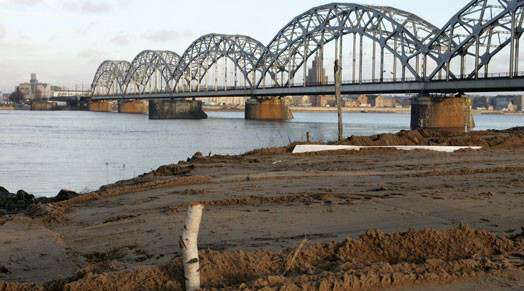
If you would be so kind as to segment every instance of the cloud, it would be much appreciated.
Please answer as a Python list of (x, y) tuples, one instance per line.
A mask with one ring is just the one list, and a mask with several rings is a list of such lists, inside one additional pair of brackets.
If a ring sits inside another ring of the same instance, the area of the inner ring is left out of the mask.
[(184, 32), (184, 37), (188, 38), (192, 38), (194, 37), (194, 33), (191, 30), (187, 29)]
[(31, 6), (43, 3), (43, 0), (0, 0), (0, 4), (14, 5), (21, 6)]
[[(75, 0), (77, 1), (72, 1), (64, 2), (64, 7), (68, 9), (73, 10), (90, 13), (108, 12), (112, 10), (112, 6), (107, 2), (102, 1), (82, 0)], [(30, 0), (25, 0), (28, 1), (32, 1)]]
[(88, 33), (94, 28), (97, 23), (95, 22), (90, 22), (86, 25), (82, 25), (84, 26), (79, 27), (75, 30), (77, 34), (84, 35)]
[(56, 35), (53, 35), (49, 37), (48, 42), (53, 42), (59, 39), (58, 38)]
[(5, 39), (7, 37), (7, 33), (5, 28), (4, 25), (0, 24), (0, 39)]
[(32, 19), (36, 18), (45, 19), (68, 19), (79, 20), (80, 18), (89, 19), (93, 19), (92, 15), (86, 16), (88, 15), (82, 15), (79, 13), (64, 13), (54, 12), (50, 13), (42, 12), (31, 12), (30, 9), (25, 10), (23, 9), (16, 9), (14, 10), (0, 10), (0, 15), (15, 17), (20, 17), (24, 19)]
[(174, 30), (166, 30), (162, 29), (160, 30), (156, 30), (141, 34), (141, 38), (147, 40), (161, 42), (170, 41), (178, 39), (180, 33)]
[(83, 50), (77, 54), (80, 57), (89, 59), (96, 58), (103, 58), (103, 56), (107, 53), (104, 53), (104, 52), (92, 49), (87, 49)]
[(120, 34), (111, 39), (111, 43), (112, 42), (116, 44), (124, 46), (129, 44), (130, 38), (128, 35), (122, 34)]

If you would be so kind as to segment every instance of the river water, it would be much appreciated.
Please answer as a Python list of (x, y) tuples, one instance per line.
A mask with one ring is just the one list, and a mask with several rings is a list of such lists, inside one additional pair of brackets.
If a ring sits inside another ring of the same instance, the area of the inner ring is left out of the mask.
[[(295, 119), (290, 121), (268, 122), (244, 120), (243, 112), (209, 112), (208, 120), (149, 120), (147, 115), (141, 115), (76, 111), (0, 111), (0, 185), (13, 192), (21, 189), (39, 196), (55, 196), (62, 187), (80, 192), (98, 189), (101, 185), (136, 176), (162, 165), (184, 160), (199, 151), (205, 154), (237, 154), (258, 148), (288, 145), (291, 141), (302, 141), (306, 139), (306, 132), (310, 131), (314, 140), (334, 140), (337, 136), (337, 113), (295, 113)], [(357, 113), (344, 115), (345, 135), (369, 135), (409, 129), (410, 114), (390, 114)], [(524, 115), (476, 115), (477, 130), (490, 129), (504, 129), (517, 126), (524, 126)]]

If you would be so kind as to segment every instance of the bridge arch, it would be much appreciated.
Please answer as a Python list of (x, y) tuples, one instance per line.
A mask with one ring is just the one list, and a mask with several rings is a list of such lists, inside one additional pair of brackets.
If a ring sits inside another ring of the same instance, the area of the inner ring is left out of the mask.
[(99, 66), (95, 75), (93, 81), (91, 85), (91, 94), (94, 95), (101, 91), (102, 94), (110, 95), (115, 94), (124, 94), (124, 86), (126, 75), (131, 65), (128, 61), (118, 61), (106, 60)]
[[(524, 1), (518, 0), (472, 0), (448, 21), (444, 27), (437, 33), (432, 41), (428, 44), (427, 48), (432, 48), (440, 46), (439, 44), (447, 39), (453, 39), (452, 43), (448, 42), (448, 46), (443, 47), (435, 67), (427, 79), (432, 80), (444, 70), (447, 79), (479, 79), (481, 68), (484, 68), (484, 76), (488, 78), (490, 61), (503, 50), (509, 46), (510, 51), (507, 61), (509, 75), (513, 76), (518, 73), (519, 53), (519, 42), (523, 32), (524, 10)], [(459, 66), (459, 76), (454, 75), (451, 69), (453, 63)], [(467, 61), (473, 64), (473, 68), (466, 68)], [(435, 50), (428, 50), (428, 54), (434, 54)]]
[[(380, 61), (380, 80), (383, 80), (384, 56), (384, 50), (394, 55), (394, 65), (399, 60), (402, 67), (402, 79), (404, 79), (407, 69), (415, 79), (422, 79), (419, 70), (419, 57), (424, 43), (428, 42), (438, 30), (435, 26), (417, 16), (407, 12), (389, 7), (367, 6), (356, 4), (333, 3), (313, 8), (296, 17), (279, 32), (267, 47), (266, 52), (257, 65), (264, 68), (262, 76), (270, 72), (281, 75), (281, 86), (285, 83), (284, 73), (288, 75), (286, 84), (290, 85), (297, 72), (317, 50), (323, 56), (323, 46), (332, 41), (336, 41), (344, 35), (353, 33), (354, 37), (353, 48), (358, 34), (362, 43), (363, 36), (373, 41), (373, 79), (375, 79), (376, 63)], [(376, 56), (376, 44), (380, 49), (380, 57)], [(263, 79), (259, 79), (257, 84), (258, 88), (264, 83)], [(360, 54), (360, 64), (363, 58)]]
[[(213, 66), (215, 67), (214, 78), (214, 88), (218, 87), (218, 60), (223, 59), (222, 81), (225, 85), (227, 82), (228, 77), (227, 64), (227, 60), (232, 61), (234, 66), (234, 81), (237, 82), (237, 70), (239, 70), (245, 86), (253, 87), (259, 68), (256, 67), (257, 62), (264, 52), (265, 46), (258, 41), (248, 36), (237, 35), (209, 34), (201, 37), (192, 43), (182, 56), (173, 76), (174, 83), (177, 85), (176, 91), (180, 82), (182, 82), (183, 90), (185, 90), (184, 80), (189, 86), (189, 91), (193, 90), (193, 81), (196, 80), (199, 85), (206, 75), (206, 81), (205, 85), (209, 90), (209, 71)], [(201, 90), (198, 84), (196, 90)]]
[[(126, 73), (125, 84), (125, 92), (144, 93), (149, 83), (150, 92), (167, 91), (172, 91), (172, 77), (177, 66), (180, 60), (180, 56), (174, 52), (170, 51), (166, 51), (144, 50), (136, 56), (132, 62), (128, 72)], [(154, 86), (153, 90), (152, 79), (155, 75)], [(160, 82), (158, 82), (158, 75), (160, 75)]]

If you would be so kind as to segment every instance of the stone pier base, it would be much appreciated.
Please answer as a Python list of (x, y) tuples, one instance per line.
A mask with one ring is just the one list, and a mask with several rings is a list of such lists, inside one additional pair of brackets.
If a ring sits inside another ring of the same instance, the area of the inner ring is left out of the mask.
[(476, 126), (472, 114), (472, 103), (470, 98), (464, 97), (423, 97), (419, 96), (414, 98), (412, 101), (411, 114), (411, 128), (414, 129), (422, 128), (427, 129), (445, 130), (454, 131), (466, 131)]
[(118, 112), (121, 113), (145, 114), (149, 114), (149, 102), (146, 100), (138, 100), (134, 101), (123, 101), (119, 102), (118, 107)]
[(107, 101), (103, 100), (105, 101), (93, 101), (89, 103), (88, 109), (89, 111), (102, 112), (113, 112), (113, 105), (111, 101)]
[(290, 108), (290, 102), (286, 99), (282, 98), (260, 99), (257, 98), (247, 99), (245, 106), (245, 119), (250, 120), (288, 120), (294, 118)]
[(31, 110), (34, 111), (47, 111), (58, 110), (58, 107), (57, 102), (37, 101), (32, 101), (31, 104)]
[(149, 119), (205, 119), (209, 116), (202, 110), (202, 101), (186, 100), (151, 100), (149, 103)]

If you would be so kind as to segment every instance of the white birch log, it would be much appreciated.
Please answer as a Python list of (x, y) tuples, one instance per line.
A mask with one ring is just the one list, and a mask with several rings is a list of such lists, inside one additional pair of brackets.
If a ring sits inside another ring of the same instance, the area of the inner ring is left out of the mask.
[(179, 243), (183, 253), (183, 257), (185, 277), (185, 285), (187, 291), (192, 291), (200, 289), (200, 271), (198, 249), (198, 244), (197, 244), (199, 228), (203, 211), (204, 205), (199, 203), (192, 203), (189, 207), (183, 233), (180, 239)]

